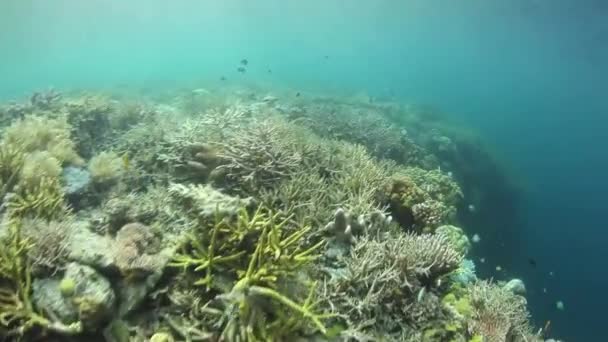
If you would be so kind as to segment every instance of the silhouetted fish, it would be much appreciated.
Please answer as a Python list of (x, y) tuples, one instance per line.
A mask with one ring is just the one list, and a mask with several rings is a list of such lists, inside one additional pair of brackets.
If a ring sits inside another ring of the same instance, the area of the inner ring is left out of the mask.
[(243, 59), (239, 62), (244, 65), (248, 65), (248, 60), (247, 59)]
[(536, 267), (537, 265), (536, 260), (532, 258), (530, 258), (529, 257), (528, 262), (531, 266)]
[(241, 73), (245, 73), (246, 71), (247, 70), (243, 67), (239, 67), (238, 66), (237, 71)]
[(268, 69), (268, 73), (272, 73), (272, 70), (270, 69)]
[(226, 81), (226, 77), (222, 76), (220, 79), (220, 81)]
[(299, 97), (300, 96), (300, 92), (297, 92), (296, 95), (296, 97)]
[(325, 54), (324, 59), (328, 59), (329, 57), (330, 56), (326, 55)]

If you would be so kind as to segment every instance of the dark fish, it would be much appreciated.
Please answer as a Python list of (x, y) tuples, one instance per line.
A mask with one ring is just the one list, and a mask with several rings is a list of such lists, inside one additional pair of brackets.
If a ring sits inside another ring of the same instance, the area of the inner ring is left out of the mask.
[(238, 66), (237, 71), (241, 73), (245, 73), (246, 71), (247, 70), (243, 67), (239, 67)]
[(300, 92), (297, 92), (296, 95), (296, 97), (299, 97), (300, 96)]
[(272, 70), (270, 69), (268, 69), (268, 73), (272, 73)]
[(220, 81), (226, 81), (226, 77), (222, 76), (220, 79)]
[(530, 258), (529, 257), (528, 262), (531, 266), (536, 267), (537, 265), (536, 260), (532, 258)]
[(325, 55), (324, 58), (327, 59), (330, 57), (327, 55)]
[(242, 64), (246, 66), (247, 64), (248, 66), (248, 61), (247, 59), (243, 59), (239, 62)]

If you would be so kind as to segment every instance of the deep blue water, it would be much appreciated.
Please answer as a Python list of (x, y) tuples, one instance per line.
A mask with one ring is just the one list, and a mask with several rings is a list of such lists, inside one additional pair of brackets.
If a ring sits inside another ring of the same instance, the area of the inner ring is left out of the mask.
[[(361, 90), (381, 96), (390, 94), (403, 99), (437, 107), (458, 121), (476, 129), (525, 187), (522, 224), (509, 230), (514, 236), (506, 246), (495, 245), (496, 254), (487, 256), (489, 261), (511, 265), (507, 273), (523, 277), (528, 286), (530, 306), (539, 325), (549, 318), (556, 334), (569, 341), (608, 340), (605, 323), (608, 248), (607, 200), (608, 186), (608, 99), (608, 1), (577, 0), (468, 0), (464, 1), (407, 0), (318, 0), (296, 1), (264, 0), (181, 1), (61, 0), (5, 0), (0, 3), (0, 98), (14, 98), (40, 88), (107, 87), (126, 84), (153, 87), (195, 80), (216, 80), (224, 74), (232, 82), (276, 83), (304, 89)], [(244, 77), (234, 70), (236, 62), (245, 56), (250, 62), (250, 70)], [(558, 299), (566, 303), (563, 313), (554, 307)], [(535, 268), (525, 262), (530, 256), (538, 262)], [(507, 209), (499, 221), (512, 214)]]

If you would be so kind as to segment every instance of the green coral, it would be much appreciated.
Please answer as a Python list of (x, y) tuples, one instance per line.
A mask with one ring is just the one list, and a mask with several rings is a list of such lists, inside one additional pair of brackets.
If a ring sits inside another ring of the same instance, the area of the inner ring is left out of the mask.
[(283, 285), (291, 281), (302, 282), (295, 280), (306, 265), (318, 257), (315, 252), (323, 245), (324, 241), (319, 242), (310, 247), (304, 248), (302, 244), (303, 237), (310, 231), (310, 227), (303, 227), (287, 234), (285, 228), (291, 217), (281, 218), (280, 213), (271, 213), (260, 207), (251, 215), (244, 209), (240, 210), (235, 222), (217, 215), (211, 230), (196, 236), (192, 235), (185, 246), (170, 265), (189, 270), (199, 276), (194, 285), (203, 286), (209, 291), (221, 291), (222, 286), (215, 281), (217, 277), (229, 277), (234, 279), (233, 284), (227, 292), (217, 296), (219, 307), (212, 310), (221, 324), (222, 337), (229, 341), (239, 341), (276, 340), (293, 334), (310, 324), (323, 333), (327, 332), (321, 320), (326, 316), (315, 313), (314, 285), (308, 286), (308, 294), (301, 304), (291, 299)]

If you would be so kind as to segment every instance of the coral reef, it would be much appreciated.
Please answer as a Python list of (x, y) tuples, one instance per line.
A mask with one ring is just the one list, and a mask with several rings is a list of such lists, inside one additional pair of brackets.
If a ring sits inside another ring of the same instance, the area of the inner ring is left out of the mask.
[(472, 163), (462, 163), (471, 149), (449, 130), (443, 130), (431, 113), (361, 95), (350, 97), (298, 97), (258, 88), (201, 88), (163, 92), (139, 98), (132, 94), (82, 94), (36, 93), (24, 103), (13, 103), (0, 108), (0, 243), (0, 340), (88, 340), (92, 338), (122, 341), (540, 341), (540, 336), (531, 333), (522, 280), (496, 284), (476, 278), (474, 261), (466, 258), (471, 247), (463, 208), (488, 195), (485, 185), (475, 183)]

